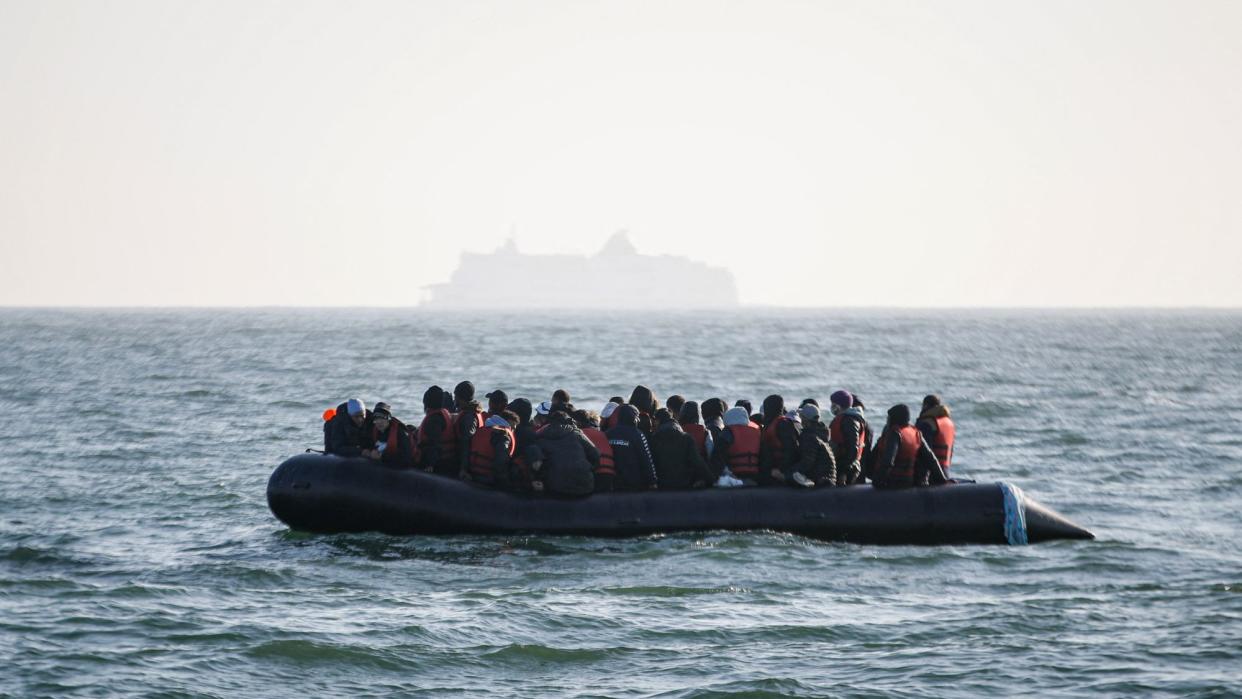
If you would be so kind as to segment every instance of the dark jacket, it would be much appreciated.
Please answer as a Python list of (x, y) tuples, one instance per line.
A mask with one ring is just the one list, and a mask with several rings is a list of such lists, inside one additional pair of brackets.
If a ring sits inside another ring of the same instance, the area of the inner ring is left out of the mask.
[(629, 404), (637, 409), (638, 413), (636, 424), (645, 434), (650, 435), (654, 430), (653, 416), (656, 410), (656, 402), (653, 391), (642, 385), (637, 385), (633, 391), (630, 398)]
[(760, 460), (761, 468), (761, 474), (766, 477), (771, 470), (779, 469), (787, 479), (791, 477), (794, 471), (799, 470), (797, 464), (800, 454), (798, 428), (792, 419), (786, 419), (780, 421), (775, 428), (777, 438), (780, 442), (783, 456), (778, 462), (766, 437), (767, 427), (764, 428), (765, 438), (761, 440)]
[(342, 403), (337, 409), (335, 415), (329, 422), (325, 442), (325, 452), (345, 457), (360, 456), (363, 448), (371, 448), (368, 424), (365, 420), (361, 427), (354, 424), (347, 411), (346, 404)]
[(836, 483), (836, 468), (834, 456), (828, 443), (829, 437), (828, 426), (820, 420), (808, 421), (804, 419), (802, 431), (799, 436), (799, 453), (798, 470), (813, 481), (826, 481), (829, 486)]
[(381, 463), (396, 468), (412, 468), (416, 465), (412, 439), (407, 426), (395, 418), (390, 418), (388, 430), (381, 434), (375, 428), (373, 417), (369, 417), (364, 427), (364, 433), (369, 435), (367, 448), (376, 448), (380, 442), (387, 444), (391, 435), (396, 449), (385, 448), (381, 456)]
[[(840, 436), (838, 441), (831, 443), (835, 463), (837, 468), (836, 485), (840, 486), (855, 483), (862, 477), (862, 463), (857, 457), (857, 446), (860, 435), (866, 436), (868, 428), (862, 415), (854, 409), (849, 409), (840, 415)], [(866, 449), (864, 449), (864, 459), (866, 456)]]
[(872, 465), (872, 483), (878, 488), (901, 488), (928, 485), (944, 485), (947, 480), (934, 453), (920, 432), (919, 437), (919, 449), (916, 458), (912, 481), (889, 479), (889, 471), (894, 467), (900, 443), (896, 430), (896, 426), (886, 424), (885, 431), (887, 437), (881, 451), (875, 455)]
[(694, 438), (684, 432), (676, 422), (666, 421), (658, 426), (650, 440), (650, 447), (660, 489), (684, 489), (704, 486), (711, 478), (707, 465), (700, 455)]
[(558, 495), (579, 496), (590, 494), (594, 489), (594, 470), (599, 462), (599, 452), (592, 442), (572, 423), (557, 422), (546, 426), (538, 432), (536, 444), (542, 453), (542, 467), (538, 477), (544, 484), (546, 491)]
[(481, 405), (476, 401), (469, 401), (456, 417), (457, 438), (459, 457), (459, 470), (464, 473), (468, 470), (470, 463), (470, 449), (472, 441), (478, 429), (479, 420), (477, 416), (481, 416), (482, 412)]
[(438, 474), (455, 477), (459, 474), (459, 465), (455, 454), (444, 454), (441, 441), (444, 431), (451, 428), (444, 419), (443, 414), (438, 411), (429, 415), (420, 427), (420, 433), (419, 438), (421, 446), (419, 464), (422, 469), (433, 471)]
[(515, 490), (520, 481), (517, 466), (509, 455), (511, 443), (516, 441), (516, 430), (514, 438), (510, 438), (510, 433), (503, 429), (491, 429), (490, 444), (492, 450), (491, 475), (490, 479), (474, 477), (480, 482), (505, 490)]
[(616, 474), (614, 478), (614, 489), (620, 491), (633, 491), (650, 489), (658, 483), (658, 478), (647, 438), (637, 426), (638, 412), (633, 406), (625, 405), (616, 409), (617, 424), (606, 432), (609, 442), (613, 449)]

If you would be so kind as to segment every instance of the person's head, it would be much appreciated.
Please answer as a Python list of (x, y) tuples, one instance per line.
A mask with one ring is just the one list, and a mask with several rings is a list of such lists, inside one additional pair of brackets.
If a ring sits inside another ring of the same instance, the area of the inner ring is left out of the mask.
[(749, 416), (745, 408), (741, 406), (736, 406), (726, 411), (723, 416), (723, 421), (726, 426), (746, 426), (750, 420)]
[(702, 417), (705, 421), (718, 418), (722, 418), (727, 407), (724, 401), (719, 398), (710, 398), (702, 403)]
[(935, 394), (929, 394), (923, 398), (922, 405), (922, 410), (925, 411), (931, 408), (942, 405), (941, 398)]
[(674, 417), (680, 414), (681, 409), (685, 402), (685, 398), (679, 394), (675, 394), (668, 397), (665, 402), (665, 406)]
[(673, 422), (673, 416), (668, 408), (660, 408), (654, 413), (653, 418), (657, 425)]
[(548, 415), (548, 420), (550, 424), (563, 425), (572, 425), (573, 421), (570, 415), (566, 412), (562, 410), (553, 410)]
[(640, 413), (652, 414), (657, 407), (653, 392), (647, 387), (639, 384), (632, 392), (628, 403), (638, 409)]
[(497, 389), (485, 395), (488, 400), (488, 412), (494, 415), (504, 411), (509, 401), (506, 393), (502, 390)]
[(529, 423), (531, 420), (533, 409), (531, 402), (525, 398), (518, 398), (510, 402), (507, 409), (519, 418), (520, 423), (514, 423), (515, 427), (520, 424)]
[(844, 390), (839, 390), (830, 395), (830, 408), (833, 415), (836, 415), (845, 410), (849, 409), (853, 404), (853, 398), (849, 392)]
[(687, 401), (681, 408), (678, 418), (680, 423), (684, 425), (691, 424), (699, 424), (700, 420), (700, 413), (699, 404), (695, 401)]
[(505, 409), (499, 412), (498, 416), (504, 420), (511, 428), (516, 428), (520, 423), (521, 418), (512, 410)]
[(808, 425), (820, 421), (820, 412), (818, 406), (812, 403), (804, 403), (797, 411), (804, 425)]
[(750, 401), (745, 399), (739, 399), (734, 403), (734, 407), (741, 407), (745, 409), (747, 415), (753, 414), (753, 409), (752, 405)]
[(570, 395), (566, 389), (556, 389), (552, 395), (552, 402), (562, 404), (570, 404), (571, 400)]
[(365, 405), (360, 399), (352, 398), (346, 402), (346, 411), (349, 417), (355, 426), (362, 426), (367, 416), (366, 413)]
[(390, 407), (387, 403), (381, 401), (376, 403), (371, 413), (374, 426), (382, 432), (387, 430), (392, 418)]
[(443, 393), (443, 389), (437, 385), (433, 385), (426, 390), (423, 396), (423, 404), (424, 412), (428, 413), (442, 408), (444, 399)]
[(621, 396), (615, 396), (610, 398), (608, 402), (613, 403), (619, 406), (625, 404), (626, 402)]
[(887, 414), (888, 420), (888, 424), (894, 426), (898, 427), (909, 424), (911, 415), (909, 406), (904, 404), (898, 404), (890, 408)]
[(592, 426), (590, 420), (588, 412), (584, 409), (575, 409), (570, 413), (573, 420), (582, 430)]
[(451, 412), (456, 412), (458, 406), (453, 395), (446, 391), (442, 393), (442, 402), (441, 407)]
[(625, 425), (636, 426), (639, 415), (639, 411), (633, 405), (623, 405), (618, 407), (615, 413), (616, 417), (616, 421), (618, 425)]
[(601, 420), (608, 420), (621, 405), (610, 401), (609, 403), (605, 404), (599, 413)]
[(453, 396), (457, 406), (462, 407), (474, 399), (475, 391), (474, 385), (469, 381), (463, 381), (456, 385), (453, 392)]
[(809, 404), (819, 408), (819, 404), (816, 399), (812, 398), (804, 398), (798, 406), (801, 407)]
[(762, 405), (762, 412), (765, 424), (769, 423), (785, 413), (783, 396), (772, 394), (765, 398)]
[(552, 405), (550, 401), (543, 401), (535, 409), (535, 414), (533, 420), (533, 424), (537, 427), (546, 424), (550, 421), (550, 414), (552, 411)]

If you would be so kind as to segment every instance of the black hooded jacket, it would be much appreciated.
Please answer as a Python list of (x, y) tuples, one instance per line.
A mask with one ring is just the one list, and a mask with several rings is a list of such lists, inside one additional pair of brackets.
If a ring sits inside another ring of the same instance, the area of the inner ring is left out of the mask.
[(656, 402), (653, 391), (645, 386), (639, 385), (633, 390), (628, 404), (635, 407), (639, 414), (635, 423), (645, 434), (650, 435), (654, 429), (653, 416), (656, 409)]
[(538, 432), (536, 444), (542, 453), (542, 467), (538, 477), (544, 484), (545, 490), (554, 494), (572, 496), (584, 496), (594, 491), (594, 471), (599, 462), (599, 452), (592, 442), (571, 422), (559, 421), (548, 424)]
[(388, 429), (382, 433), (378, 432), (374, 423), (374, 415), (368, 417), (363, 429), (364, 434), (368, 435), (368, 444), (366, 448), (376, 448), (379, 442), (388, 443), (391, 435), (396, 450), (385, 448), (381, 456), (381, 462), (388, 466), (396, 468), (413, 468), (415, 464), (414, 457), (413, 442), (407, 426), (396, 418), (390, 418)]
[(361, 427), (354, 424), (348, 413), (346, 403), (342, 403), (337, 408), (334, 416), (327, 426), (325, 442), (325, 451), (330, 454), (334, 454), (345, 457), (360, 456), (363, 449), (371, 446), (368, 439), (369, 431), (366, 420)]
[(804, 420), (802, 430), (799, 436), (799, 457), (798, 470), (813, 481), (827, 481), (826, 485), (835, 485), (836, 469), (835, 459), (829, 443), (829, 428), (820, 420)]
[(711, 480), (707, 465), (700, 455), (694, 438), (689, 435), (673, 420), (667, 420), (658, 426), (650, 440), (650, 447), (653, 457), (660, 489), (685, 489), (705, 485)]
[(658, 483), (658, 478), (647, 438), (637, 426), (638, 411), (634, 406), (624, 405), (616, 409), (617, 424), (605, 433), (613, 450), (616, 474), (614, 478), (614, 489), (620, 491), (634, 491), (650, 489)]

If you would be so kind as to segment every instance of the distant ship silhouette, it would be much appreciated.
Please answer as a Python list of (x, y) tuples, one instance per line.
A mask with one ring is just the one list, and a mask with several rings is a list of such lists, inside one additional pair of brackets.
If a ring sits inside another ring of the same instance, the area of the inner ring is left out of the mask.
[(704, 309), (737, 307), (739, 303), (735, 280), (728, 270), (677, 256), (639, 254), (623, 229), (615, 233), (595, 255), (532, 255), (519, 252), (512, 238), (492, 253), (463, 253), (459, 265), (447, 283), (428, 285), (429, 297), (420, 307), (431, 309), (579, 309), (598, 308), (621, 309)]

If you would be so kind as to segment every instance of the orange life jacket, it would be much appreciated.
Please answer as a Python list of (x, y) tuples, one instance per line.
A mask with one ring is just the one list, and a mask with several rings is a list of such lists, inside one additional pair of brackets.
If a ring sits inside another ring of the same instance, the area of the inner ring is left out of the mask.
[[(904, 425), (895, 429), (899, 440), (896, 457), (892, 467), (885, 476), (884, 483), (895, 485), (913, 484), (915, 466), (921, 443), (921, 433), (911, 425)], [(888, 438), (894, 432), (886, 429), (877, 444), (875, 453), (883, 454)]]
[(682, 429), (694, 439), (700, 455), (706, 460), (708, 457), (706, 449), (706, 444), (707, 430), (703, 425), (696, 423), (681, 424)]
[(730, 425), (725, 428), (733, 435), (733, 441), (728, 450), (726, 462), (733, 474), (740, 478), (752, 478), (757, 476), (759, 471), (759, 458), (761, 431), (753, 422), (746, 425)]
[(419, 427), (418, 434), (418, 444), (421, 450), (425, 450), (426, 446), (430, 444), (426, 429), (429, 419), (434, 415), (438, 414), (443, 417), (445, 425), (439, 440), (441, 460), (449, 460), (457, 455), (457, 442), (454, 428), (455, 424), (452, 416), (447, 409), (441, 408), (432, 411), (425, 415)]
[(470, 449), (470, 461), (469, 472), (472, 476), (485, 481), (494, 480), (493, 465), (495, 454), (492, 438), (494, 431), (501, 430), (507, 433), (509, 437), (508, 457), (512, 459), (516, 450), (516, 439), (513, 429), (506, 427), (498, 427), (484, 426), (477, 430), (472, 439)]
[[(844, 445), (844, 438), (841, 423), (846, 417), (845, 413), (840, 413), (834, 417), (829, 427), (830, 437), (830, 442), (835, 445)], [(858, 436), (855, 459), (861, 462), (866, 446), (866, 430), (864, 426), (860, 425), (858, 432)], [(838, 464), (839, 468), (843, 466), (847, 466), (850, 464)]]
[(955, 425), (947, 415), (935, 418), (936, 431), (929, 445), (936, 456), (946, 474), (951, 464), (955, 439)]
[(785, 461), (785, 450), (777, 432), (782, 421), (789, 422), (791, 419), (784, 415), (780, 415), (766, 426), (763, 431), (763, 443), (768, 449), (771, 456), (771, 466), (774, 468), (780, 467)]
[(615, 475), (615, 461), (612, 447), (605, 433), (599, 429), (587, 427), (582, 429), (582, 431), (598, 449), (600, 456), (599, 466), (595, 470), (596, 475)]

